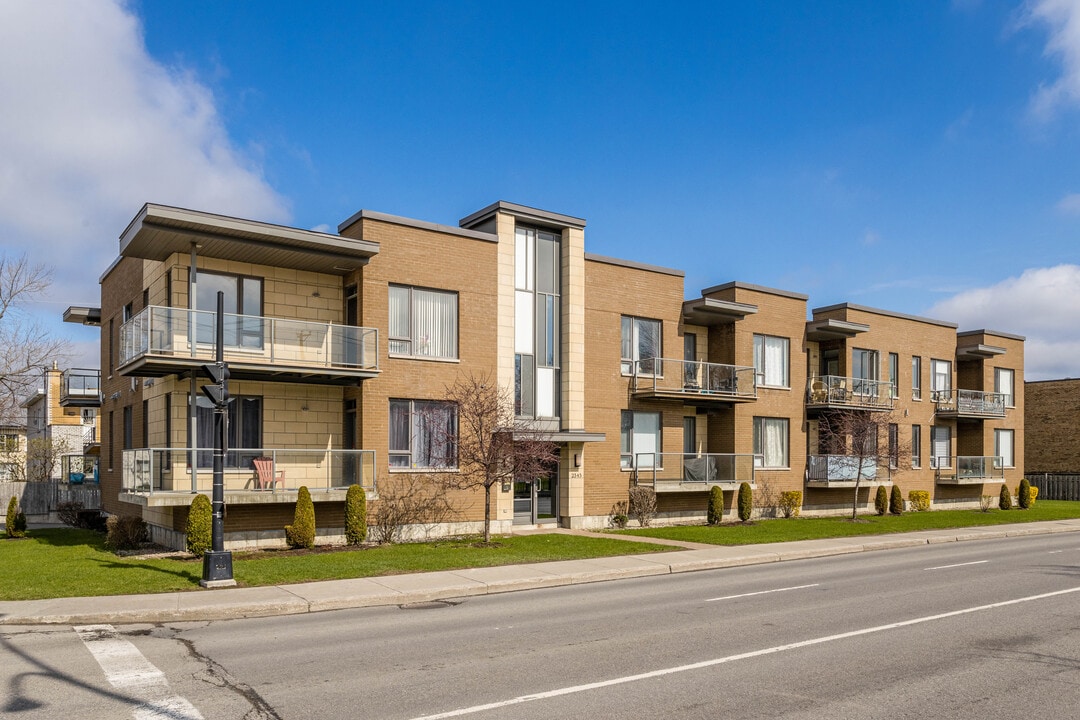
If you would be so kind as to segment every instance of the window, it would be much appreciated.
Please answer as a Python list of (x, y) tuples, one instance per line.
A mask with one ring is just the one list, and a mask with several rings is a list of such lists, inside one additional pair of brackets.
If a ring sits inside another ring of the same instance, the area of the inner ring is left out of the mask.
[(931, 388), (933, 400), (936, 402), (948, 401), (951, 397), (951, 381), (952, 377), (951, 362), (947, 361), (931, 359)]
[(458, 295), (451, 292), (392, 285), (389, 289), (389, 352), (393, 354), (450, 359), (458, 358)]
[(457, 407), (451, 402), (391, 399), (390, 404), (389, 431), (389, 456), (391, 468), (421, 468), (426, 469), (457, 468), (456, 438), (457, 434)]
[(122, 313), (122, 321), (126, 322), (132, 318), (133, 314), (133, 304), (134, 303), (130, 302), (123, 306)]
[(1011, 429), (995, 429), (994, 433), (995, 443), (995, 455), (1001, 459), (1001, 467), (1011, 468), (1014, 467), (1014, 431)]
[[(257, 396), (239, 396), (233, 395), (227, 407), (227, 449), (223, 467), (244, 469), (251, 468), (253, 459), (262, 455), (262, 398)], [(215, 442), (214, 429), (214, 408), (208, 398), (201, 395), (196, 398), (197, 447), (201, 450), (197, 454), (197, 461), (200, 468), (212, 467)]]
[(655, 454), (661, 451), (661, 413), (624, 411), (621, 414), (620, 450), (621, 454), (620, 464), (622, 469), (659, 467), (661, 464)]
[(785, 338), (763, 335), (754, 335), (754, 363), (756, 378), (757, 386), (789, 387), (789, 339)]
[(621, 370), (624, 375), (638, 373), (651, 374), (655, 372), (654, 359), (661, 357), (661, 321), (624, 316), (621, 320)]
[(921, 400), (922, 395), (921, 390), (921, 357), (913, 356), (912, 359), (912, 400)]
[(917, 468), (921, 467), (921, 425), (912, 425), (911, 432), (911, 449), (912, 467)]
[(1014, 371), (1011, 369), (995, 368), (994, 375), (995, 392), (1003, 396), (1004, 406), (1011, 407), (1015, 406), (1014, 389)]
[(683, 453), (689, 455), (696, 454), (697, 450), (696, 432), (697, 428), (696, 417), (692, 416), (687, 416), (683, 418)]
[(127, 450), (133, 448), (133, 411), (132, 406), (125, 406), (123, 409), (123, 442), (122, 449)]
[(878, 352), (874, 350), (854, 349), (852, 353), (852, 363), (853, 393), (860, 395), (868, 395), (873, 396), (877, 395), (877, 387), (876, 382), (879, 378), (879, 359)]
[(889, 365), (890, 397), (896, 399), (898, 396), (899, 356), (895, 353), (889, 353), (888, 359)]
[(211, 345), (216, 342), (215, 329), (218, 291), (223, 293), (223, 310), (227, 315), (224, 324), (223, 333), (225, 346), (260, 348), (263, 342), (262, 303), (262, 282), (260, 278), (224, 274), (200, 270), (197, 275), (196, 308), (199, 312), (196, 320), (197, 328), (197, 342)]
[(753, 449), (755, 456), (755, 466), (769, 468), (779, 468), (788, 467), (788, 430), (789, 420), (785, 418), (775, 418), (755, 417), (753, 427)]
[(931, 467), (936, 468), (946, 468), (951, 467), (952, 463), (951, 452), (951, 432), (949, 426), (933, 426), (931, 429)]
[(519, 227), (515, 229), (515, 412), (522, 417), (557, 418), (559, 414), (561, 347), (561, 261), (561, 238), (559, 234), (533, 228)]

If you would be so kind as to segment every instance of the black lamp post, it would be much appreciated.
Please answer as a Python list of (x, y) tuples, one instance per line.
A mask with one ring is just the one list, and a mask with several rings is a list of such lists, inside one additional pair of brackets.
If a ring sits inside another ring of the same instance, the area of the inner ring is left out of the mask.
[(214, 438), (212, 508), (212, 549), (204, 552), (202, 578), (199, 584), (203, 587), (217, 587), (234, 586), (231, 552), (225, 551), (223, 545), (224, 496), (223, 487), (224, 456), (227, 449), (227, 409), (229, 401), (228, 381), (230, 372), (223, 358), (224, 336), (224, 292), (218, 291), (217, 296), (216, 321), (216, 362), (202, 366), (204, 371), (213, 384), (201, 386), (202, 391), (214, 405)]

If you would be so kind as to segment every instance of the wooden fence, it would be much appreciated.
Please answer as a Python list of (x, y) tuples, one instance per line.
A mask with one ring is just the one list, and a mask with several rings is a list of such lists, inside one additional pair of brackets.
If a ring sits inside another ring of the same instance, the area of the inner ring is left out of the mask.
[(74, 485), (60, 482), (0, 482), (0, 513), (5, 512), (11, 496), (18, 497), (21, 509), (28, 516), (46, 516), (55, 511), (60, 503), (73, 501), (81, 503), (85, 509), (100, 509), (100, 487), (95, 484)]
[(1067, 500), (1080, 501), (1080, 475), (1074, 474), (1026, 474), (1025, 476), (1033, 486), (1039, 488), (1038, 499), (1061, 500)]

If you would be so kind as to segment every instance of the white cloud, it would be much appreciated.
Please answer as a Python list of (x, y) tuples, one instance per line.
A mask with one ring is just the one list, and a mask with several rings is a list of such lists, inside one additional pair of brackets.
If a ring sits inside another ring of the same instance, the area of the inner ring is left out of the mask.
[(1040, 25), (1045, 27), (1049, 34), (1044, 51), (1045, 55), (1059, 58), (1061, 65), (1061, 75), (1048, 84), (1041, 85), (1033, 97), (1031, 108), (1036, 117), (1043, 120), (1049, 119), (1064, 105), (1080, 105), (1080, 4), (1075, 0), (1031, 0), (1025, 8), (1022, 23), (1028, 25)]
[(1069, 193), (1060, 199), (1056, 205), (1057, 210), (1063, 214), (1074, 215), (1080, 215), (1080, 193)]
[(1063, 264), (1052, 267), (1027, 269), (1018, 277), (1011, 277), (991, 286), (963, 291), (934, 305), (925, 314), (958, 322), (961, 330), (983, 328), (1026, 336), (1025, 357), (1025, 377), (1030, 380), (1080, 376), (1080, 323), (1076, 320), (1080, 307), (1080, 265)]
[(119, 233), (145, 202), (157, 202), (277, 222), (291, 219), (287, 202), (266, 182), (252, 155), (236, 147), (217, 112), (213, 95), (190, 71), (164, 66), (148, 54), (139, 20), (121, 0), (94, 0), (57, 5), (36, 0), (6, 0), (0, 4), (0, 92), (5, 108), (0, 114), (0, 241), (7, 250), (23, 251), (55, 268), (55, 306), (98, 302), (97, 277), (117, 255)]
[(866, 247), (870, 247), (878, 245), (881, 241), (881, 235), (875, 230), (869, 228), (865, 230), (861, 239), (861, 244)]

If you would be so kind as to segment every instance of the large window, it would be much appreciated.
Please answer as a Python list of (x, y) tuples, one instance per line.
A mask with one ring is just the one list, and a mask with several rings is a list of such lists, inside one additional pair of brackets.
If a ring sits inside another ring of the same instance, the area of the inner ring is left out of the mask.
[(457, 407), (450, 402), (391, 399), (389, 413), (389, 450), (390, 468), (436, 469), (457, 467), (456, 437), (457, 433)]
[(622, 411), (621, 418), (620, 448), (621, 456), (620, 464), (623, 469), (637, 468), (650, 468), (660, 465), (659, 458), (652, 458), (652, 454), (661, 452), (661, 413), (646, 412)]
[(621, 369), (624, 374), (651, 374), (655, 372), (654, 359), (661, 357), (661, 321), (626, 316), (621, 318)]
[(223, 292), (224, 313), (243, 317), (226, 318), (223, 330), (225, 346), (260, 348), (263, 342), (262, 303), (262, 282), (261, 278), (222, 274), (200, 270), (197, 274), (196, 309), (200, 311), (196, 322), (198, 342), (211, 344), (216, 342), (215, 327), (215, 315), (217, 307), (217, 292)]
[(951, 429), (947, 426), (933, 426), (931, 429), (931, 467), (936, 468), (946, 468), (951, 467), (952, 463), (951, 452)]
[(555, 418), (559, 416), (561, 348), (561, 236), (556, 233), (518, 226), (515, 231), (515, 379), (514, 394), (516, 415), (523, 417)]
[(389, 290), (389, 352), (393, 354), (450, 359), (458, 358), (458, 298), (457, 293), (404, 286), (390, 285)]
[(877, 395), (877, 387), (876, 382), (879, 378), (879, 356), (877, 350), (854, 349), (852, 353), (852, 366), (853, 392), (860, 395)]
[(890, 397), (894, 399), (898, 397), (899, 358), (898, 354), (890, 352), (888, 356), (889, 366)]
[(994, 373), (995, 392), (1001, 394), (1003, 398), (1005, 406), (1012, 407), (1015, 405), (1014, 388), (1014, 371), (1011, 369), (995, 368)]
[(760, 467), (769, 468), (781, 468), (788, 467), (789, 463), (788, 445), (789, 439), (789, 420), (785, 418), (777, 418), (755, 417), (753, 421), (753, 449), (755, 456), (755, 464)]
[(757, 386), (789, 387), (789, 354), (790, 340), (786, 338), (764, 335), (754, 335), (754, 363)]
[(931, 389), (934, 401), (940, 402), (949, 400), (951, 396), (952, 368), (952, 363), (948, 361), (933, 359), (931, 361)]
[(912, 400), (921, 400), (922, 395), (921, 374), (921, 357), (917, 356), (912, 356)]
[(921, 425), (912, 425), (911, 432), (911, 451), (912, 467), (917, 468), (921, 467)]
[(1011, 429), (995, 429), (994, 433), (995, 443), (995, 455), (1001, 458), (1001, 463), (1002, 467), (1010, 468), (1014, 467), (1014, 431)]
[[(228, 451), (225, 455), (225, 468), (250, 468), (252, 459), (262, 455), (262, 398), (255, 396), (239, 396), (233, 395), (227, 407), (227, 441)], [(200, 468), (212, 467), (213, 453), (211, 449), (215, 447), (214, 426), (214, 408), (209, 399), (200, 395), (196, 400), (197, 445), (202, 451), (198, 453), (198, 464)]]

